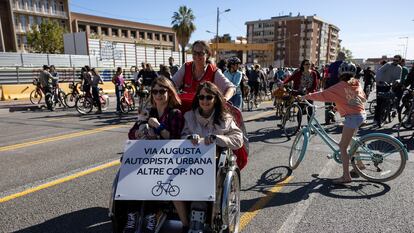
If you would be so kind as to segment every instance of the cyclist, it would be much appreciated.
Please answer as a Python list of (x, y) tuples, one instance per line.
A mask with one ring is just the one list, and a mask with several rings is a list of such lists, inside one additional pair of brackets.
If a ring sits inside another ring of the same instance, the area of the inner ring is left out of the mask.
[[(335, 102), (337, 109), (341, 115), (345, 117), (341, 140), (339, 144), (343, 169), (343, 173), (342, 177), (332, 180), (332, 182), (338, 184), (351, 182), (351, 174), (349, 170), (349, 163), (350, 159), (347, 150), (353, 135), (355, 135), (359, 127), (365, 119), (366, 115), (364, 105), (366, 101), (365, 95), (360, 85), (359, 81), (355, 78), (356, 74), (356, 67), (353, 63), (343, 62), (340, 66), (338, 72), (340, 78), (340, 82), (320, 92), (312, 93), (304, 96), (305, 99), (326, 102)], [(362, 170), (363, 165), (358, 164)], [(355, 172), (351, 171), (353, 174), (357, 174)]]
[(98, 109), (96, 112), (96, 114), (98, 114), (102, 113), (101, 104), (99, 94), (99, 84), (103, 84), (103, 80), (99, 74), (99, 72), (94, 68), (91, 69), (92, 79), (91, 85), (92, 87), (92, 93), (93, 99)]
[(368, 66), (363, 72), (363, 74), (364, 90), (367, 99), (369, 98), (369, 94), (372, 90), (373, 86), (375, 82), (375, 73), (370, 69), (372, 68)]
[(248, 80), (249, 78), (248, 85), (250, 86), (251, 90), (254, 94), (254, 102), (257, 106), (257, 97), (259, 93), (260, 85), (260, 83), (264, 81), (265, 80), (265, 76), (263, 72), (260, 70), (260, 66), (259, 64), (255, 64), (254, 66), (254, 70), (251, 71), (250, 70)]
[(377, 98), (377, 104), (375, 110), (374, 119), (374, 123), (376, 123), (378, 127), (381, 127), (381, 122), (380, 118), (381, 118), (382, 109), (384, 109), (384, 104), (386, 100), (379, 95), (379, 93), (384, 92), (389, 92), (392, 88), (386, 84), (391, 84), (395, 81), (400, 79), (402, 72), (402, 68), (399, 64), (402, 58), (400, 55), (395, 55), (392, 62), (385, 63), (377, 72), (376, 76)]
[(242, 64), (241, 63), (240, 59), (236, 57), (233, 57), (227, 60), (227, 67), (228, 69), (224, 72), (224, 76), (230, 80), (235, 86), (236, 88), (236, 92), (234, 96), (229, 100), (234, 106), (240, 109), (241, 109), (242, 105), (242, 93), (240, 85), (241, 83), (242, 77), (242, 73), (239, 69), (239, 64)]
[[(283, 84), (288, 84), (291, 80), (293, 83), (293, 95), (300, 95), (312, 93), (316, 91), (317, 89), (318, 84), (318, 80), (316, 72), (313, 70), (311, 68), (310, 60), (306, 59), (305, 59), (300, 63), (300, 68), (289, 77), (285, 79), (284, 78)], [(309, 115), (313, 113), (311, 112), (310, 111)]]
[(91, 69), (90, 67), (86, 65), (85, 67), (85, 71), (83, 77), (83, 90), (87, 96), (91, 96), (91, 88), (92, 78)]
[(124, 81), (123, 72), (121, 67), (118, 67), (116, 73), (113, 77), (112, 79), (112, 83), (115, 85), (116, 103), (116, 113), (119, 114), (121, 113), (120, 100), (120, 99), (123, 95), (124, 87)]
[(40, 85), (44, 94), (46, 95), (46, 94), (51, 92), (50, 88), (51, 80), (53, 80), (53, 76), (51, 75), (49, 71), (50, 71), (50, 67), (46, 65), (43, 65), (43, 71), (40, 73), (39, 78)]

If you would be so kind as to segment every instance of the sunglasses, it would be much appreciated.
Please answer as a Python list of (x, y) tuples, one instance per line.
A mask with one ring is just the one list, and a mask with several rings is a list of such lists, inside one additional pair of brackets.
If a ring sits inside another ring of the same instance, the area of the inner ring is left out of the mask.
[(308, 63), (303, 64), (307, 66), (311, 64)]
[(210, 101), (215, 97), (212, 95), (198, 95), (198, 99), (200, 100), (204, 100), (205, 99), (209, 101)]
[(206, 53), (203, 51), (193, 51), (192, 54), (194, 56), (204, 56)]
[(158, 90), (154, 89), (152, 90), (151, 91), (152, 95), (157, 95), (159, 92), (160, 95), (164, 95), (167, 91), (168, 90), (162, 89)]

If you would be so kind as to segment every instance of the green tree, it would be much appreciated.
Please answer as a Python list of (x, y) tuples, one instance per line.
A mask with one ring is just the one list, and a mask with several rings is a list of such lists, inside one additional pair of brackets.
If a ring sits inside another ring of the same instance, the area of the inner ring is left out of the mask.
[(63, 38), (64, 28), (55, 21), (47, 20), (43, 20), (41, 24), (37, 25), (33, 24), (30, 31), (27, 34), (27, 41), (30, 48), (33, 52), (42, 53), (63, 53)]
[(342, 47), (341, 50), (342, 51), (345, 53), (346, 57), (346, 61), (351, 61), (353, 58), (352, 51), (344, 47)]
[(193, 22), (195, 18), (195, 17), (191, 8), (187, 8), (186, 6), (180, 6), (178, 12), (174, 12), (174, 13), (172, 17), (172, 23), (170, 23), (174, 26), (172, 28), (176, 33), (177, 39), (180, 46), (182, 50), (182, 56), (183, 60), (181, 61), (185, 62), (185, 48), (189, 41), (192, 33), (194, 32), (196, 28)]

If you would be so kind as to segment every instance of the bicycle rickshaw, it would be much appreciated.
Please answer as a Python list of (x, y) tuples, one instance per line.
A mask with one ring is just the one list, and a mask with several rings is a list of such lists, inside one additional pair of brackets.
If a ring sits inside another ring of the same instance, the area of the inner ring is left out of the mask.
[[(246, 136), (243, 147), (238, 150), (234, 151), (224, 148), (216, 148), (214, 156), (215, 162), (213, 162), (215, 169), (215, 174), (208, 177), (204, 177), (202, 181), (196, 183), (192, 189), (196, 190), (213, 181), (215, 185), (214, 195), (202, 198), (198, 197), (192, 200), (188, 199), (185, 201), (193, 201), (191, 205), (190, 232), (229, 232), (235, 233), (239, 232), (240, 211), (240, 169), (247, 164), (248, 144)], [(175, 185), (173, 180), (176, 176), (169, 176), (163, 179), (157, 179), (156, 183), (151, 184), (155, 187), (140, 188), (140, 190), (145, 189), (147, 193), (152, 191), (152, 196), (160, 196), (163, 192), (170, 197), (160, 202), (151, 201), (156, 199), (147, 199), (121, 200), (116, 196), (119, 187), (121, 176), (119, 170), (113, 183), (111, 197), (109, 207), (109, 215), (112, 221), (113, 227), (113, 232), (122, 232), (127, 220), (127, 212), (133, 208), (138, 211), (137, 229), (141, 228), (146, 209), (149, 205), (156, 206), (166, 217), (163, 225), (157, 227), (156, 232), (179, 232), (181, 225), (176, 211), (171, 201), (184, 190)], [(232, 106), (228, 106), (231, 112), (237, 125), (241, 128), (245, 137), (246, 133), (240, 110)], [(182, 111), (189, 110), (189, 102), (191, 95), (182, 94), (181, 98), (184, 104)], [(187, 140), (155, 140), (151, 142), (165, 143), (185, 141), (188, 144), (192, 144)], [(126, 159), (121, 157), (121, 161)]]

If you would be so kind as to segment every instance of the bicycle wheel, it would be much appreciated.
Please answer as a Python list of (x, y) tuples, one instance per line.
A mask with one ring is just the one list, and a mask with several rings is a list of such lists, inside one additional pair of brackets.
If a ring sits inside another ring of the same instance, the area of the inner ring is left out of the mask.
[(409, 116), (413, 114), (412, 110), (411, 112), (412, 104), (411, 102), (406, 102), (408, 103), (403, 104), (399, 110), (398, 113), (398, 119), (402, 126), (407, 129), (411, 129), (413, 126), (412, 117)]
[(376, 134), (372, 134), (359, 139), (351, 150), (350, 153), (351, 158), (351, 163), (355, 171), (362, 177), (370, 181), (381, 182), (385, 182), (393, 179), (400, 175), (405, 168), (407, 152), (402, 144), (395, 138), (388, 135)]
[(120, 109), (122, 113), (128, 113), (129, 111), (129, 106), (125, 97), (123, 97), (125, 96), (121, 97), (120, 102)]
[(169, 191), (168, 189), (169, 195), (173, 196), (177, 196), (180, 192), (180, 188), (176, 185), (172, 185), (171, 187), (170, 185)]
[(284, 132), (287, 137), (290, 137), (296, 134), (299, 130), (301, 125), (302, 117), (302, 110), (300, 106), (296, 103), (294, 103), (287, 108), (285, 113), (283, 117), (283, 124), (282, 122)]
[(52, 93), (47, 93), (45, 96), (45, 100), (47, 108), (48, 109), (51, 111), (54, 111), (55, 110), (55, 106), (56, 104), (55, 99)]
[(373, 99), (373, 100), (369, 102), (369, 111), (371, 114), (375, 114), (376, 103), (376, 99)]
[(42, 94), (37, 89), (33, 90), (30, 94), (30, 102), (33, 104), (39, 104), (41, 102), (42, 98)]
[(163, 190), (162, 186), (161, 185), (157, 185), (153, 187), (152, 190), (152, 194), (155, 196), (160, 196), (162, 194)]
[(68, 108), (72, 108), (75, 107), (77, 99), (78, 99), (78, 94), (73, 92), (69, 92), (71, 93), (66, 94), (65, 99), (64, 97), (65, 104)]
[(247, 105), (248, 111), (252, 111), (254, 103), (254, 96), (253, 94), (249, 94), (248, 98), (247, 99)]
[(91, 99), (84, 96), (80, 96), (77, 100), (75, 106), (77, 111), (81, 114), (87, 114), (91, 112), (93, 108), (93, 103)]
[(135, 102), (134, 98), (131, 96), (129, 102), (130, 102), (129, 107), (129, 111), (134, 111), (136, 109)]
[(99, 96), (100, 100), (101, 108), (102, 111), (106, 111), (108, 109), (109, 105), (109, 97), (106, 95), (101, 95)]
[(293, 170), (297, 168), (303, 159), (307, 149), (308, 141), (309, 140), (305, 130), (303, 129), (295, 138), (292, 145), (289, 158), (289, 167)]
[(65, 97), (66, 99), (66, 94), (63, 90), (59, 89), (57, 97), (59, 102), (61, 106), (66, 107), (67, 107)]

